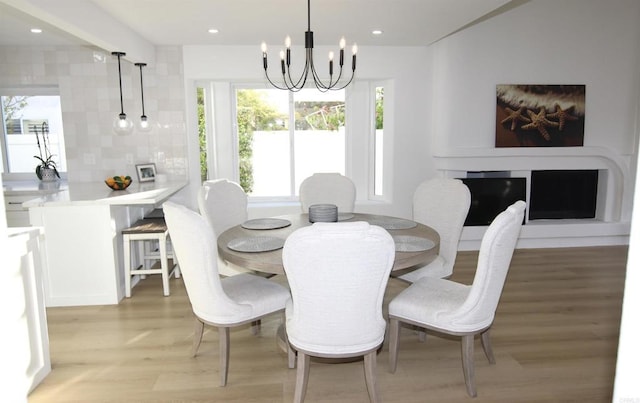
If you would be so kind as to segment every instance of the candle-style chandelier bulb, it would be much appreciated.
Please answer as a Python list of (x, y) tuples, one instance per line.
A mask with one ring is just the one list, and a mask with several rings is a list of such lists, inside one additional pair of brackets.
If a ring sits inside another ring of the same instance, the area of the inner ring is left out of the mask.
[(138, 130), (143, 132), (147, 132), (151, 130), (151, 125), (145, 113), (144, 100), (144, 89), (143, 84), (142, 67), (146, 66), (146, 63), (135, 63), (135, 65), (139, 67), (140, 71), (140, 78), (141, 96), (142, 110), (142, 114), (138, 123)]
[(113, 129), (116, 134), (121, 135), (127, 135), (132, 133), (133, 127), (133, 123), (127, 116), (124, 111), (123, 106), (122, 82), (121, 65), (120, 58), (127, 54), (123, 52), (112, 52), (112, 55), (117, 56), (118, 62), (118, 70), (119, 82), (121, 113), (114, 119), (113, 124)]
[(352, 56), (351, 77), (345, 82), (341, 82), (343, 72), (344, 60), (344, 49), (346, 45), (346, 41), (344, 37), (340, 39), (339, 44), (340, 48), (339, 61), (339, 72), (336, 78), (334, 78), (334, 68), (333, 51), (329, 56), (329, 82), (327, 83), (321, 80), (315, 68), (313, 57), (313, 33), (310, 26), (311, 17), (310, 14), (310, 0), (308, 0), (308, 28), (305, 34), (305, 64), (304, 69), (300, 77), (296, 81), (291, 75), (290, 65), (291, 63), (291, 39), (288, 35), (285, 39), (285, 50), (280, 50), (280, 68), (282, 76), (282, 83), (272, 81), (268, 74), (267, 46), (263, 41), (261, 48), (265, 76), (269, 83), (276, 88), (296, 92), (304, 88), (308, 77), (311, 76), (314, 84), (319, 91), (324, 92), (331, 90), (342, 90), (352, 82), (355, 74), (357, 45), (354, 45), (352, 49)]

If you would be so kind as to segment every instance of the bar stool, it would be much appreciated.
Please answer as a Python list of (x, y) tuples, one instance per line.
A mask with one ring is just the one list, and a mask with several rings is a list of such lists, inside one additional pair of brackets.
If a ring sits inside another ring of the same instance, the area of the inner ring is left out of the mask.
[[(163, 282), (163, 290), (164, 296), (170, 296), (169, 279), (173, 274), (175, 278), (180, 278), (180, 271), (171, 248), (170, 247), (170, 239), (168, 229), (164, 218), (144, 218), (134, 223), (131, 227), (122, 229), (124, 248), (125, 295), (128, 299), (131, 295), (131, 277), (134, 275), (140, 275), (142, 279), (151, 274), (161, 274)], [(131, 244), (134, 241), (141, 241), (137, 243), (137, 261), (138, 265), (134, 270), (132, 267)], [(153, 268), (158, 266), (148, 263), (148, 262), (159, 260), (160, 268)], [(172, 259), (173, 264), (170, 269), (168, 260)]]

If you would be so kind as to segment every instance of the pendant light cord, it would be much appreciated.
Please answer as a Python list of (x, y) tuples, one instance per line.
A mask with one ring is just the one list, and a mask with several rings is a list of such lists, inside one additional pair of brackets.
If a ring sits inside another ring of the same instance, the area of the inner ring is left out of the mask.
[(119, 83), (120, 95), (121, 110), (121, 114), (119, 115), (125, 115), (123, 107), (123, 103), (122, 82), (121, 65), (120, 60), (121, 56), (123, 56), (127, 54), (123, 52), (112, 52), (112, 56), (113, 55), (117, 56), (118, 62)]

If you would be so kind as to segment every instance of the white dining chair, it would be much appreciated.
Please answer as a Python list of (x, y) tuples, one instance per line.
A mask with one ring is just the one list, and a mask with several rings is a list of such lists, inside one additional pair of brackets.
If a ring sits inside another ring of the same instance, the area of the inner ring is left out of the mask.
[(434, 178), (421, 183), (414, 192), (413, 201), (413, 219), (436, 230), (440, 237), (440, 247), (438, 255), (435, 260), (424, 266), (398, 276), (402, 280), (412, 283), (423, 277), (447, 278), (452, 275), (458, 249), (459, 241), (470, 206), (471, 200), (470, 192), (466, 185), (459, 179), (440, 178)]
[[(225, 179), (204, 181), (199, 190), (197, 200), (200, 213), (207, 219), (216, 235), (216, 240), (221, 233), (234, 226), (239, 225), (248, 220), (247, 205), (248, 207), (248, 199), (246, 194), (239, 184)], [(243, 273), (254, 273), (250, 269), (239, 266), (219, 258), (218, 265), (218, 270), (221, 275), (226, 276), (231, 276)]]
[(229, 277), (220, 278), (217, 268), (217, 249), (214, 232), (205, 218), (184, 206), (166, 201), (163, 206), (167, 225), (171, 234), (174, 251), (179, 261), (186, 289), (195, 317), (195, 329), (192, 350), (193, 357), (197, 354), (202, 338), (205, 324), (217, 327), (219, 332), (220, 385), (226, 386), (229, 363), (230, 341), (230, 328), (255, 322), (268, 315), (283, 311), (290, 294), (285, 287), (259, 276), (245, 273)]
[(311, 356), (329, 358), (364, 357), (365, 380), (371, 402), (378, 402), (376, 382), (376, 352), (383, 342), (386, 326), (382, 313), (383, 297), (395, 256), (395, 244), (389, 233), (380, 227), (363, 222), (343, 223), (318, 223), (297, 230), (287, 238), (283, 251), (283, 263), (291, 291), (291, 299), (286, 306), (286, 333), (289, 345), (297, 354), (297, 371), (294, 402), (303, 402), (306, 393)]
[(515, 246), (521, 230), (526, 204), (519, 200), (497, 216), (488, 228), (482, 239), (475, 276), (471, 286), (444, 279), (427, 277), (420, 278), (390, 301), (389, 308), (390, 329), (389, 334), (389, 371), (395, 373), (397, 366), (401, 323), (417, 326), (436, 332), (461, 337), (463, 372), (468, 395), (473, 397), (477, 395), (474, 376), (474, 339), (479, 333), (485, 354), (491, 364), (495, 363), (489, 333), (510, 265)]
[(355, 185), (351, 179), (339, 173), (314, 173), (313, 175), (303, 180), (299, 188), (299, 194), (302, 212), (307, 213), (310, 206), (316, 204), (332, 204), (338, 206), (338, 213), (349, 213), (353, 212), (355, 208), (356, 190)]

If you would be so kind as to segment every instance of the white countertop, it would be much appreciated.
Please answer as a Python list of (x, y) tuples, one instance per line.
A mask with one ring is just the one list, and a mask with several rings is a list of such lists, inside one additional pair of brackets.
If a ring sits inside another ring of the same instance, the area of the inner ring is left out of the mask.
[(3, 191), (5, 196), (21, 196), (34, 195), (34, 197), (46, 194), (58, 192), (59, 191), (68, 189), (68, 185), (66, 180), (61, 180), (53, 182), (42, 182), (38, 180), (22, 180), (20, 181), (3, 181)]
[[(25, 208), (48, 206), (85, 205), (105, 204), (110, 205), (132, 205), (159, 204), (165, 201), (172, 195), (187, 185), (187, 181), (149, 182), (141, 183), (134, 181), (127, 189), (118, 191), (111, 190), (103, 182), (93, 183), (68, 183), (60, 186), (60, 190), (50, 193), (46, 193), (27, 201), (22, 204)], [(7, 190), (5, 185), (5, 195)]]

